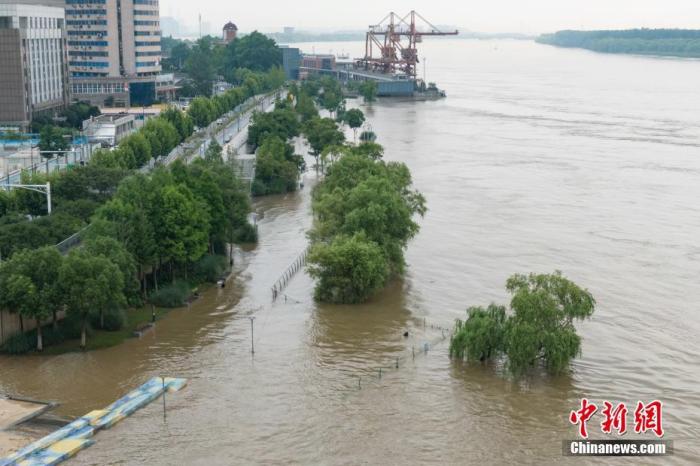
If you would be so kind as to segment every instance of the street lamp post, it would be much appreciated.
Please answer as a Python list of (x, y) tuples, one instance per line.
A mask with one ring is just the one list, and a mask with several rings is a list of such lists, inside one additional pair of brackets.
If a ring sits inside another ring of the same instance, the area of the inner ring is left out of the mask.
[(47, 213), (50, 215), (52, 212), (52, 208), (51, 187), (50, 182), (46, 182), (48, 183), (42, 185), (20, 184), (10, 184), (12, 183), (3, 184), (0, 186), (6, 189), (16, 188), (19, 189), (24, 189), (41, 193), (47, 195)]

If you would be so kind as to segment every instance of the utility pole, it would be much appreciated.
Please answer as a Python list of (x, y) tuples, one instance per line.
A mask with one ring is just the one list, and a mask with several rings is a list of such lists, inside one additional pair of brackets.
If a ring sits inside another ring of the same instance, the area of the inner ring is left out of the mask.
[(52, 213), (52, 209), (51, 186), (49, 181), (45, 185), (17, 184), (10, 184), (12, 183), (3, 184), (2, 187), (6, 189), (15, 188), (24, 189), (41, 193), (47, 195), (47, 212), (49, 215)]
[(254, 316), (250, 316), (249, 319), (250, 319), (251, 329), (251, 353), (254, 354), (254, 322), (255, 318)]

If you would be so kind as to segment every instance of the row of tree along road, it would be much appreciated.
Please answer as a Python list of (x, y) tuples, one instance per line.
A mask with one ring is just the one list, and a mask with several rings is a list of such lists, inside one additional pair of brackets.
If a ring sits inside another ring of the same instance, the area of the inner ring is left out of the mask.
[[(168, 167), (157, 167), (148, 174), (137, 173), (138, 169), (153, 159), (162, 157), (193, 134), (195, 125), (204, 127), (254, 95), (277, 88), (283, 84), (283, 75), (276, 69), (266, 73), (247, 72), (240, 86), (218, 97), (196, 99), (186, 113), (173, 107), (147, 122), (141, 130), (125, 139), (113, 151), (102, 150), (95, 153), (89, 165), (50, 175), (56, 207), (52, 215), (46, 215), (44, 200), (34, 193), (21, 191), (0, 194), (0, 250), (3, 260), (0, 264), (0, 308), (19, 315), (21, 328), (25, 319), (36, 320), (37, 329), (8, 339), (3, 350), (14, 353), (25, 352), (35, 345), (40, 351), (46, 343), (61, 346), (63, 340), (80, 337), (80, 346), (85, 348), (92, 327), (102, 330), (123, 331), (125, 335), (143, 320), (144, 313), (123, 311), (129, 306), (137, 308), (147, 300), (159, 306), (183, 305), (197, 282), (218, 280), (228, 264), (226, 253), (231, 243), (255, 241), (256, 231), (247, 221), (250, 205), (247, 191), (236, 178), (234, 165), (223, 162), (220, 145), (212, 145), (204, 157), (189, 165), (177, 161)], [(64, 257), (52, 246), (89, 223), (91, 227), (85, 234), (83, 245)], [(96, 332), (94, 347), (114, 342), (115, 336)], [(46, 182), (45, 175), (27, 175), (26, 180), (33, 183)], [(56, 315), (66, 312), (68, 317), (59, 323)]]

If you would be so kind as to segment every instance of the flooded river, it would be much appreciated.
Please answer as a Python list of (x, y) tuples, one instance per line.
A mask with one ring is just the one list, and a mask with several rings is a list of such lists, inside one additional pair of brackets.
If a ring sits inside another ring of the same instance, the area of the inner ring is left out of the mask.
[[(305, 233), (310, 224), (309, 191), (315, 176), (308, 174), (303, 192), (258, 201), (260, 241), (255, 249), (236, 253), (236, 273), (227, 288), (210, 290), (189, 310), (176, 310), (158, 324), (156, 332), (108, 350), (52, 357), (0, 358), (0, 390), (34, 398), (59, 400), (64, 414), (79, 415), (103, 406), (154, 374), (189, 377), (188, 389), (167, 397), (167, 422), (157, 402), (97, 438), (97, 443), (74, 459), (71, 464), (499, 464), (621, 464), (613, 460), (562, 459), (562, 440), (577, 437), (567, 415), (584, 396), (599, 402), (663, 399), (666, 438), (674, 441), (676, 454), (661, 461), (630, 461), (624, 464), (693, 464), (700, 453), (700, 163), (700, 62), (595, 54), (584, 51), (558, 49), (527, 42), (438, 40), (422, 45), (428, 60), (427, 77), (449, 93), (447, 99), (425, 103), (382, 101), (365, 110), (390, 160), (402, 160), (411, 168), (417, 188), (426, 195), (429, 210), (407, 252), (408, 274), (365, 306), (316, 306), (311, 298), (314, 283), (302, 272), (286, 288), (287, 298), (271, 303), (270, 286), (306, 245)], [(504, 283), (511, 273), (557, 270), (590, 289), (599, 304), (592, 320), (578, 326), (584, 348), (570, 375), (553, 378), (538, 373), (514, 383), (496, 369), (450, 362), (439, 326), (449, 326), (468, 306), (506, 301)], [(358, 54), (364, 44), (313, 44), (318, 53), (334, 48)], [(255, 353), (252, 357), (249, 316), (255, 316)], [(425, 342), (436, 343), (426, 355), (421, 351)]]

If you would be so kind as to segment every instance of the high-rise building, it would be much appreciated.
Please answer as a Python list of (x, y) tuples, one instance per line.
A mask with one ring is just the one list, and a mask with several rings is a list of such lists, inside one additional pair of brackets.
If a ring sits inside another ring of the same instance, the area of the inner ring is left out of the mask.
[(71, 88), (74, 100), (86, 100), (98, 105), (119, 106), (142, 105), (150, 104), (156, 97), (156, 81), (161, 69), (161, 38), (158, 0), (66, 0), (66, 24), (68, 39), (69, 68), (71, 76)]
[(41, 114), (54, 114), (65, 107), (69, 99), (68, 92), (68, 75), (66, 53), (66, 35), (63, 5), (48, 0), (40, 1), (11, 2), (0, 0), (0, 126), (15, 126), (26, 129), (34, 117)]

